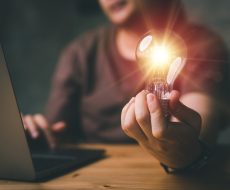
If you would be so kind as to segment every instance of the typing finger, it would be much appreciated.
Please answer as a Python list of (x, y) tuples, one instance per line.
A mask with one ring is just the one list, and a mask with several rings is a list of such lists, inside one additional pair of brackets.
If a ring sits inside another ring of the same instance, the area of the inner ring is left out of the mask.
[(64, 130), (66, 127), (66, 123), (64, 121), (60, 121), (52, 125), (52, 131), (56, 132), (60, 132)]
[(39, 114), (35, 114), (37, 115), (34, 115), (34, 120), (39, 127), (43, 132), (46, 138), (50, 148), (55, 148), (56, 144), (56, 141), (53, 135), (49, 125), (46, 119), (43, 115)]
[(25, 115), (27, 116), (23, 117), (24, 125), (25, 123), (25, 128), (28, 129), (29, 133), (30, 133), (31, 137), (35, 139), (36, 137), (37, 139), (39, 135), (39, 131), (36, 125), (36, 124), (33, 119), (33, 116), (29, 115)]

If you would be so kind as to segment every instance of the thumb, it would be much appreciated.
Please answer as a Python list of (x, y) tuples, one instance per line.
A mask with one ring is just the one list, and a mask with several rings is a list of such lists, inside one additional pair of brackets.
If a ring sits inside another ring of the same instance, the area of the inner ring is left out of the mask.
[(54, 132), (59, 132), (63, 131), (66, 127), (66, 123), (64, 121), (60, 121), (58, 122), (54, 124), (53, 123), (52, 130)]
[(186, 106), (182, 103), (179, 101), (180, 95), (181, 94), (177, 91), (173, 90), (170, 95), (170, 101), (169, 105), (170, 109), (172, 115), (179, 119), (180, 121), (185, 123), (197, 130), (199, 132), (200, 132), (201, 124), (201, 117), (197, 112)]
[(159, 102), (157, 98), (154, 94), (150, 93), (148, 94), (147, 95), (147, 103), (150, 114), (151, 124), (152, 133), (155, 138), (160, 139), (164, 137), (164, 134), (167, 128), (166, 124), (165, 124), (163, 116)]

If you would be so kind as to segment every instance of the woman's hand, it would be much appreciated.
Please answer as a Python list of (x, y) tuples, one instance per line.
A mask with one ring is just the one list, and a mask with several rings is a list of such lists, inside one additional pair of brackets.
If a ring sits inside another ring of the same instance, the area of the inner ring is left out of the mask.
[(55, 148), (57, 144), (54, 134), (62, 131), (65, 129), (66, 125), (65, 123), (61, 121), (56, 123), (52, 125), (50, 124), (49, 123), (45, 117), (41, 114), (37, 114), (33, 115), (26, 115), (24, 116), (22, 115), (23, 122), (25, 130), (27, 130), (32, 139), (38, 139), (41, 135), (42, 133), (45, 137), (49, 146), (51, 149)]
[(134, 139), (145, 149), (162, 163), (174, 168), (182, 168), (188, 165), (200, 155), (201, 149), (198, 140), (201, 127), (201, 118), (199, 114), (182, 104), (179, 100), (179, 93), (176, 91), (172, 91), (169, 104), (170, 113), (180, 122), (165, 122), (160, 106), (159, 102), (155, 95), (146, 91), (141, 91), (136, 97), (131, 99), (122, 110), (121, 119), (122, 128), (127, 135)]

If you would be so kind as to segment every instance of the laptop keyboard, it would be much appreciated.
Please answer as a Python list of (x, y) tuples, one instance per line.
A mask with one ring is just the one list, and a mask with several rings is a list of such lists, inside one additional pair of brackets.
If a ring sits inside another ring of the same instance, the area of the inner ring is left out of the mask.
[(37, 172), (49, 169), (54, 169), (52, 168), (61, 167), (59, 166), (67, 164), (75, 160), (77, 159), (75, 157), (61, 156), (42, 155), (38, 155), (36, 154), (32, 156), (33, 161), (35, 169)]
[(74, 163), (80, 163), (84, 162), (88, 160), (93, 160), (98, 157), (100, 156), (101, 157), (103, 151), (99, 150), (76, 149), (75, 150), (71, 149), (70, 149), (60, 149), (62, 150), (48, 151), (36, 152), (32, 153), (32, 157), (34, 165), (36, 172), (38, 172), (51, 169), (55, 169), (60, 167), (63, 165), (70, 165)]

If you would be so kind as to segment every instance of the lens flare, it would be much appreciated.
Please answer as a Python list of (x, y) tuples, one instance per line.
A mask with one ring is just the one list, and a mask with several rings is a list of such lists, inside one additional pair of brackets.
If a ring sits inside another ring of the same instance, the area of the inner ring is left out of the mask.
[(150, 31), (141, 39), (138, 45), (136, 50), (136, 54), (137, 60), (146, 79), (147, 83), (147, 89), (153, 93), (157, 96), (161, 103), (162, 109), (166, 118), (170, 116), (168, 109), (169, 95), (176, 77), (177, 77), (183, 68), (186, 62), (187, 48), (182, 38), (177, 35), (171, 31), (165, 31), (164, 33), (155, 31)]
[(152, 58), (151, 62), (154, 64), (157, 64), (158, 66), (162, 66), (168, 62), (170, 57), (170, 53), (169, 49), (165, 46), (161, 45), (155, 45), (153, 48), (153, 49), (151, 60)]

